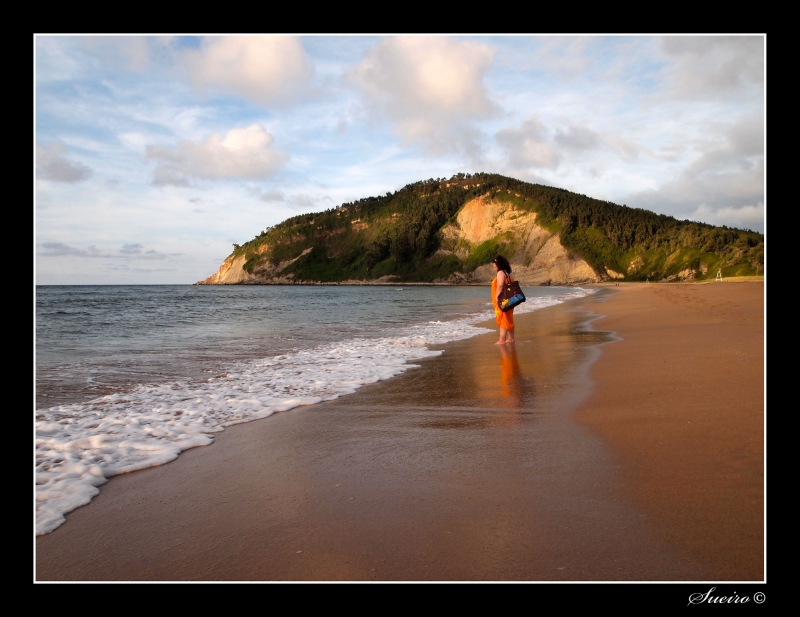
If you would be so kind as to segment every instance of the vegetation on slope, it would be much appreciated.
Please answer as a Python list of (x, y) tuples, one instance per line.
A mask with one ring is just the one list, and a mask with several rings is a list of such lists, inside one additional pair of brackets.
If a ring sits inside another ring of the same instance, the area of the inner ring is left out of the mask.
[(444, 278), (454, 272), (469, 272), (492, 259), (498, 250), (510, 253), (519, 239), (501, 236), (470, 249), (464, 260), (451, 253), (436, 252), (442, 245), (441, 229), (465, 203), (486, 193), (521, 210), (536, 212), (538, 223), (560, 236), (563, 247), (587, 261), (598, 274), (605, 274), (606, 268), (626, 275), (626, 280), (671, 278), (687, 270), (696, 271), (696, 278), (713, 278), (720, 267), (724, 276), (763, 274), (764, 238), (760, 233), (687, 221), (598, 200), (561, 189), (524, 182), (495, 174), (458, 174), (449, 179), (431, 179), (410, 184), (396, 192), (377, 197), (369, 197), (322, 212), (295, 216), (261, 233), (258, 237), (235, 249), (231, 257), (245, 256), (245, 270), (252, 273), (300, 257), (278, 273), (293, 276), (294, 280), (327, 282), (374, 279), (391, 275), (399, 281), (431, 281)]

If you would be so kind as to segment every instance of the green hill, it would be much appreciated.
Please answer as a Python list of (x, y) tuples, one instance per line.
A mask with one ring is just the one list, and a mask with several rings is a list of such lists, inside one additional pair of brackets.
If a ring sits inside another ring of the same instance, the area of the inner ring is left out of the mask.
[(558, 237), (564, 250), (587, 263), (600, 279), (611, 275), (629, 280), (713, 279), (720, 268), (724, 276), (746, 276), (764, 273), (764, 235), (755, 232), (680, 220), (641, 209), (622, 206), (556, 188), (533, 184), (494, 174), (458, 174), (449, 179), (431, 179), (407, 185), (395, 193), (364, 198), (327, 211), (296, 216), (262, 232), (252, 240), (236, 248), (225, 263), (241, 258), (243, 271), (255, 277), (290, 279), (297, 282), (335, 282), (349, 280), (372, 280), (387, 276), (398, 282), (421, 282), (442, 281), (470, 272), (491, 261), (497, 252), (511, 256), (527, 241), (510, 231), (475, 245), (448, 237), (442, 230), (448, 225), (457, 225), (456, 216), (465, 204), (480, 197), (508, 206), (514, 217), (534, 213), (536, 224)]

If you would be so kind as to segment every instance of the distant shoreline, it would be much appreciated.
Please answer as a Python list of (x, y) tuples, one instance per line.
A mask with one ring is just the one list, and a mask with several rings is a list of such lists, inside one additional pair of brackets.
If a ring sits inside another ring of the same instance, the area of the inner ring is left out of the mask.
[[(226, 283), (206, 283), (198, 282), (191, 285), (204, 286), (379, 286), (383, 287), (412, 286), (460, 287), (488, 287), (487, 283), (439, 283), (417, 282), (381, 282), (371, 281), (367, 282), (349, 281), (341, 282), (248, 282)], [(581, 285), (575, 284), (555, 284), (543, 283), (535, 286), (571, 287), (586, 286), (590, 284)]]

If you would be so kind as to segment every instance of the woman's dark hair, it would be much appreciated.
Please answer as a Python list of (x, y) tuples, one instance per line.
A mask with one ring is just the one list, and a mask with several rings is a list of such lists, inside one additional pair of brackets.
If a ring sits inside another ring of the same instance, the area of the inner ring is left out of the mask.
[(499, 255), (494, 258), (493, 263), (497, 264), (499, 270), (503, 270), (509, 274), (511, 273), (511, 268), (510, 264), (506, 258)]

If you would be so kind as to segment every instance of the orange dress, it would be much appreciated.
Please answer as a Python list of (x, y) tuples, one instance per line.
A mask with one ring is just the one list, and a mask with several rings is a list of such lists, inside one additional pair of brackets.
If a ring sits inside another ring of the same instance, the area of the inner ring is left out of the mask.
[[(499, 292), (497, 285), (497, 277), (495, 277), (492, 282), (492, 302), (498, 327), (502, 328), (508, 331), (514, 330), (515, 329), (513, 314), (514, 310), (513, 308), (505, 312), (501, 311), (497, 302), (497, 296)], [(507, 275), (508, 281), (510, 282), (514, 280), (514, 279)]]

